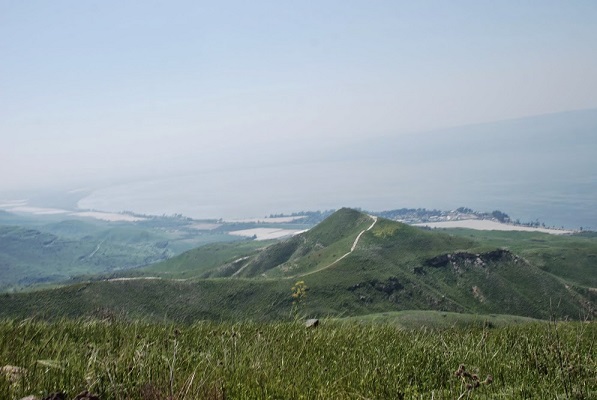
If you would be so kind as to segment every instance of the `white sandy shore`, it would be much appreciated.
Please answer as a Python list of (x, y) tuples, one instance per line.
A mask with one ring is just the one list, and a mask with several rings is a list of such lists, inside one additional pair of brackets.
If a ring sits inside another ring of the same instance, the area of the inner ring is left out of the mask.
[(538, 228), (522, 226), (507, 224), (489, 220), (470, 220), (445, 221), (441, 222), (425, 223), (413, 224), (416, 226), (424, 226), (432, 228), (463, 228), (479, 230), (513, 231), (539, 232), (560, 235), (574, 233), (569, 230), (565, 230), (542, 228)]
[(255, 228), (251, 229), (241, 230), (229, 232), (229, 234), (234, 235), (240, 236), (251, 237), (256, 236), (256, 240), (265, 240), (276, 239), (294, 235), (304, 232), (304, 230), (276, 229), (278, 228)]

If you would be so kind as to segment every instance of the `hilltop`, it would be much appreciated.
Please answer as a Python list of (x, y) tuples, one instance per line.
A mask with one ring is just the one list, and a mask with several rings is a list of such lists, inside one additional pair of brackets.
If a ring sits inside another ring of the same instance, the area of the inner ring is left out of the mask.
[[(158, 264), (136, 270), (131, 274), (30, 293), (6, 294), (0, 297), (0, 317), (38, 315), (44, 317), (120, 314), (132, 317), (161, 318), (185, 321), (200, 319), (239, 319), (272, 320), (290, 318), (292, 310), (308, 316), (354, 316), (402, 310), (431, 310), (475, 314), (507, 314), (544, 319), (554, 316), (574, 319), (594, 316), (596, 296), (592, 281), (577, 279), (591, 265), (560, 262), (567, 273), (554, 273), (546, 255), (542, 264), (537, 261), (543, 252), (535, 248), (535, 257), (522, 256), (519, 248), (508, 249), (495, 245), (500, 241), (427, 230), (372, 216), (350, 209), (341, 209), (310, 230), (281, 242), (242, 242), (204, 246)], [(596, 252), (595, 238), (571, 238), (562, 247), (577, 246), (582, 252)], [(297, 304), (292, 305), (291, 288), (297, 281), (304, 281), (307, 295)], [(583, 240), (586, 248), (578, 247)]]

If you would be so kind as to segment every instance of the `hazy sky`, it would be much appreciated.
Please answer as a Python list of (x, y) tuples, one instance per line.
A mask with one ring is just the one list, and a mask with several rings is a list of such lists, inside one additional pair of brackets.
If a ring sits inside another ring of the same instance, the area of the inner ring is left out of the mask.
[(53, 1), (1, 0), (0, 5), (0, 191), (54, 185), (113, 180), (117, 176), (128, 178), (231, 165), (260, 165), (272, 160), (300, 160), (311, 149), (374, 136), (395, 136), (437, 128), (569, 110), (597, 107), (597, 1), (289, 1)]

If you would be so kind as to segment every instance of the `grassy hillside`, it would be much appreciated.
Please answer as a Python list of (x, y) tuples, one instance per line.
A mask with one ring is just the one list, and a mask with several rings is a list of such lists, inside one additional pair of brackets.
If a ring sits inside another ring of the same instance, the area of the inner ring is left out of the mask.
[(373, 222), (370, 217), (357, 211), (345, 208), (338, 211), (309, 231), (280, 242), (271, 241), (265, 242), (245, 242), (229, 244), (214, 244), (189, 251), (168, 261), (136, 270), (132, 276), (158, 276), (182, 278), (257, 277), (291, 277), (331, 263), (348, 251), (358, 234)]
[(451, 229), (445, 231), (451, 234), (469, 238), (496, 247), (507, 248), (518, 254), (544, 271), (578, 285), (597, 288), (597, 236), (589, 232), (571, 235), (552, 235), (541, 233), (517, 232), (482, 231), (460, 229)]
[(63, 216), (40, 216), (36, 218), (2, 212), (0, 216), (0, 291), (19, 290), (34, 288), (40, 285), (61, 283), (78, 277), (99, 274), (108, 274), (161, 261), (180, 253), (203, 244), (227, 241), (239, 241), (241, 238), (210, 230), (202, 231), (192, 228), (189, 221), (178, 218), (156, 218), (136, 223), (124, 222), (111, 222), (88, 219), (75, 219)]
[(584, 323), (530, 324), (502, 328), (428, 329), (403, 330), (388, 324), (343, 323), (324, 321), (315, 329), (306, 329), (302, 323), (277, 323), (273, 324), (200, 322), (190, 325), (116, 321), (102, 320), (63, 320), (53, 323), (8, 320), (0, 322), (0, 359), (4, 368), (0, 374), (0, 399), (17, 399), (33, 394), (41, 397), (53, 392), (64, 392), (69, 399), (86, 390), (104, 399), (154, 400), (169, 399), (254, 399), (259, 398), (304, 399), (437, 399), (562, 398), (591, 399), (597, 396), (595, 345), (597, 325)]
[(101, 281), (76, 284), (64, 287), (27, 293), (8, 293), (0, 295), (0, 318), (15, 316), (22, 318), (37, 317), (44, 319), (69, 318), (84, 316), (125, 316), (129, 318), (146, 318), (171, 321), (188, 322), (207, 319), (212, 320), (245, 320), (268, 321), (292, 318), (292, 300), (290, 296), (290, 286), (289, 282), (275, 281), (259, 282), (255, 280), (236, 279), (219, 279), (201, 280), (196, 282), (154, 279), (135, 279), (131, 280)]
[(240, 258), (244, 258), (248, 255), (252, 255), (268, 246), (272, 245), (276, 241), (259, 241), (246, 240), (242, 241), (213, 243), (190, 250), (180, 255), (164, 261), (131, 271), (124, 272), (121, 276), (154, 276), (175, 279), (200, 278), (230, 276), (234, 271), (228, 271), (228, 266), (235, 263)]
[(105, 235), (88, 236), (81, 238), (62, 237), (33, 229), (7, 226), (0, 226), (0, 290), (17, 287), (25, 287), (37, 284), (63, 281), (80, 274), (98, 273), (146, 264), (168, 257), (170, 254), (163, 244), (154, 239), (141, 242), (127, 242), (119, 238), (111, 238), (109, 234)]
[(372, 219), (367, 215), (351, 209), (343, 208), (332, 215), (309, 231), (285, 241), (269, 247), (256, 256), (246, 261), (238, 275), (245, 277), (293, 277), (313, 271), (326, 266), (332, 263), (348, 251), (359, 234), (372, 224)]
[[(165, 262), (135, 271), (136, 279), (92, 282), (33, 294), (15, 294), (0, 296), (0, 316), (27, 316), (32, 314), (47, 317), (94, 315), (99, 312), (182, 321), (201, 319), (234, 320), (239, 318), (259, 321), (289, 319), (294, 315), (342, 317), (411, 310), (429, 310), (475, 314), (507, 314), (543, 319), (556, 318), (589, 319), (595, 315), (597, 291), (546, 271), (529, 258), (520, 256), (522, 248), (514, 247), (510, 250), (495, 246), (500, 241), (491, 235), (486, 238), (425, 230), (383, 219), (374, 222), (371, 216), (343, 208), (310, 231), (259, 250), (263, 243), (250, 241), (234, 244), (218, 244), (197, 249)], [(294, 306), (291, 288), (297, 281), (304, 281), (305, 293)], [(525, 248), (529, 253), (540, 249)]]

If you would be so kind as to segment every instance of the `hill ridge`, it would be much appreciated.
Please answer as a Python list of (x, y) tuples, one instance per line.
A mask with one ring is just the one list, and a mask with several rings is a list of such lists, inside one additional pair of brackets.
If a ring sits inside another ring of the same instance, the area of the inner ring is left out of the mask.
[[(568, 263), (567, 268), (579, 270), (552, 276), (554, 263), (543, 265), (538, 258), (502, 245), (528, 238), (527, 243), (540, 250), (546, 246), (537, 234), (496, 234), (490, 240), (460, 232), (456, 234), (422, 229), (349, 209), (341, 209), (309, 231), (288, 239), (265, 244), (254, 241), (211, 245), (188, 252), (166, 262), (136, 271), (139, 275), (72, 285), (58, 289), (0, 296), (0, 317), (15, 316), (29, 317), (92, 316), (106, 313), (124, 313), (133, 317), (161, 318), (186, 321), (201, 319), (243, 319), (266, 320), (289, 319), (296, 311), (305, 316), (356, 316), (377, 313), (417, 310), (487, 314), (508, 314), (543, 319), (554, 317), (575, 319), (596, 316), (597, 293), (565, 278), (580, 276), (590, 264)], [(594, 238), (549, 238), (555, 243), (569, 243), (570, 255), (582, 249), (589, 263), (597, 249)], [(294, 279), (304, 280), (306, 297), (298, 304), (293, 304), (291, 287)], [(553, 310), (549, 304), (556, 300), (559, 308)], [(495, 238), (511, 238), (509, 243)]]
[(366, 229), (361, 231), (356, 238), (350, 250), (339, 258), (334, 261), (330, 264), (321, 268), (317, 269), (313, 271), (302, 274), (297, 275), (289, 278), (294, 278), (307, 276), (321, 271), (331, 267), (339, 262), (348, 256), (353, 253), (357, 246), (360, 239), (365, 232), (370, 231), (374, 227), (377, 222), (378, 218), (377, 216), (369, 215), (373, 220), (373, 223)]

